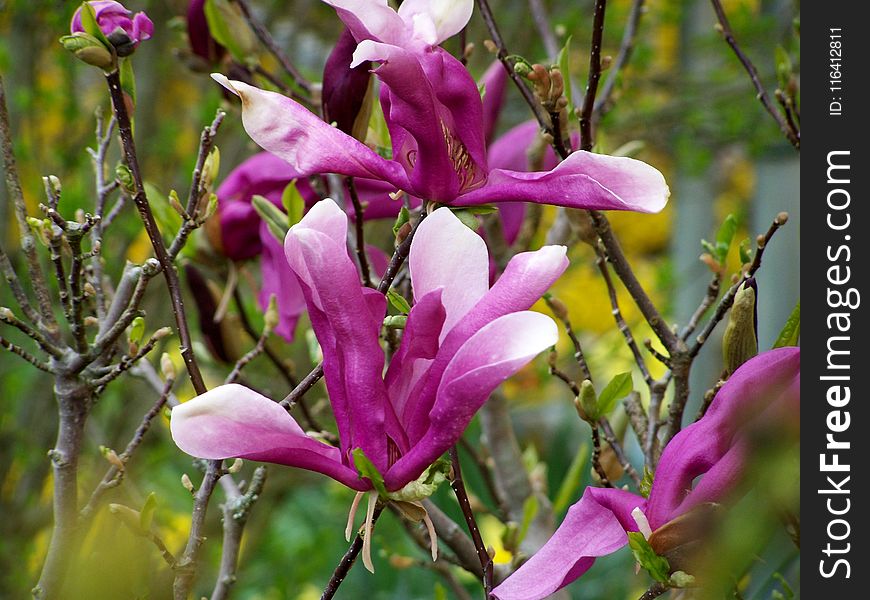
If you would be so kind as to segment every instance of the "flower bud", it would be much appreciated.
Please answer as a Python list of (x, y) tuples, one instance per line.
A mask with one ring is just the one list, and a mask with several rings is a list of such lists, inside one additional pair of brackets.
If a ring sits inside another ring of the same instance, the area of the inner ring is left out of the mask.
[[(71, 32), (74, 36), (79, 33), (87, 33), (102, 43), (101, 36), (107, 41), (111, 49), (120, 57), (128, 56), (133, 53), (140, 42), (149, 39), (153, 33), (153, 23), (143, 11), (134, 15), (120, 3), (112, 0), (95, 0), (82, 4), (75, 13), (71, 22)], [(91, 23), (95, 23), (98, 29), (92, 30)], [(84, 15), (87, 10), (90, 14)]]
[(723, 338), (723, 356), (727, 375), (733, 373), (738, 367), (751, 358), (758, 354), (757, 331), (757, 314), (756, 299), (757, 285), (754, 278), (750, 278), (741, 284), (735, 296)]
[(580, 393), (575, 400), (575, 405), (581, 418), (587, 421), (593, 421), (597, 420), (598, 404), (597, 395), (591, 381), (587, 379), (581, 383), (580, 389)]
[(60, 42), (66, 50), (70, 51), (80, 60), (90, 65), (98, 67), (105, 70), (111, 69), (114, 64), (114, 58), (111, 53), (100, 40), (84, 32), (80, 32), (75, 34), (61, 37)]
[(174, 364), (169, 354), (164, 352), (161, 356), (160, 362), (161, 372), (165, 380), (174, 380), (176, 377), (176, 372)]
[(275, 330), (280, 321), (280, 317), (277, 304), (277, 298), (275, 294), (270, 294), (268, 305), (264, 318), (264, 336)]

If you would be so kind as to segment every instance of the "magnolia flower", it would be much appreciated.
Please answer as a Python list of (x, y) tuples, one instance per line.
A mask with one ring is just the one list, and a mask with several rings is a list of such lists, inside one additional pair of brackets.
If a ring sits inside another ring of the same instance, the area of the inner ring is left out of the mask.
[[(385, 356), (378, 339), (387, 306), (384, 295), (362, 285), (346, 247), (348, 218), (331, 199), (317, 203), (287, 234), (284, 249), (289, 266), (302, 288), (313, 328), (322, 349), (325, 380), (338, 429), (340, 447), (335, 448), (307, 435), (281, 406), (254, 391), (236, 384), (218, 387), (173, 409), (171, 431), (177, 446), (193, 456), (212, 459), (238, 457), (295, 466), (322, 473), (359, 492), (370, 492), (377, 486), (393, 500), (418, 500), (430, 492), (434, 474), (427, 471), (457, 440), (494, 388), (557, 340), (557, 327), (550, 317), (528, 310), (568, 266), (564, 246), (549, 246), (513, 257), (498, 282), (489, 289), (487, 249), (482, 239), (445, 208), (438, 209), (418, 226), (408, 258), (415, 303), (407, 319), (401, 344), (384, 375)], [(372, 467), (365, 474), (360, 476), (360, 459)]]
[(329, 0), (358, 42), (352, 66), (367, 60), (381, 64), (374, 72), (382, 83), (380, 99), (392, 141), (392, 159), (384, 158), (369, 147), (328, 124), (291, 99), (217, 74), (212, 77), (242, 99), (243, 123), (250, 136), (265, 149), (288, 161), (301, 176), (325, 172), (381, 180), (416, 197), (462, 207), (496, 202), (526, 201), (585, 208), (656, 212), (665, 205), (669, 192), (660, 172), (640, 161), (577, 151), (551, 171), (527, 173), (487, 167), (483, 110), (478, 88), (463, 65), (437, 45), (466, 25), (473, 5), (472, 0), (429, 2), (418, 0), (404, 2), (398, 12), (377, 0)]
[(219, 62), (227, 50), (213, 38), (210, 31), (204, 9), (207, 0), (191, 0), (188, 5), (187, 14), (187, 31), (190, 48), (193, 54), (201, 58), (209, 65)]
[(659, 554), (665, 554), (687, 540), (669, 538), (682, 529), (680, 521), (697, 518), (704, 505), (724, 499), (739, 482), (747, 464), (750, 444), (744, 432), (761, 421), (782, 423), (784, 416), (795, 416), (799, 410), (800, 348), (788, 347), (769, 351), (752, 358), (735, 371), (719, 391), (703, 418), (680, 432), (667, 446), (662, 454), (648, 499), (620, 489), (588, 487), (580, 500), (570, 508), (564, 521), (552, 538), (527, 562), (492, 592), (500, 600), (534, 600), (546, 597), (583, 575), (598, 557), (613, 553), (628, 543), (627, 532), (640, 530)]
[[(119, 56), (126, 56), (132, 53), (141, 41), (149, 39), (153, 33), (153, 23), (144, 12), (139, 12), (131, 17), (131, 12), (120, 3), (112, 0), (97, 0), (86, 3), (94, 10), (97, 24), (101, 30), (112, 44)], [(76, 34), (85, 32), (82, 22), (81, 12), (83, 8), (79, 7), (74, 14), (71, 23), (71, 33)]]

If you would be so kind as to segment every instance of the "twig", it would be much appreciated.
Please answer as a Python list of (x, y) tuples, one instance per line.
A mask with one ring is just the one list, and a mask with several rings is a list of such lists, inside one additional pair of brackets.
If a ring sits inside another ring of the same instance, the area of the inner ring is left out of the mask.
[(312, 95), (312, 85), (298, 70), (280, 48), (264, 25), (254, 16), (246, 0), (234, 0), (239, 6), (245, 19), (261, 42), (280, 64), (284, 70), (293, 80), (296, 84), (310, 96)]
[(52, 343), (39, 332), (31, 327), (26, 323), (17, 318), (10, 309), (3, 307), (0, 310), (0, 322), (2, 322), (15, 327), (23, 333), (35, 341), (42, 350), (54, 358), (61, 358), (63, 355), (61, 348)]
[(608, 74), (600, 92), (597, 96), (593, 108), (593, 120), (597, 120), (609, 111), (613, 104), (611, 97), (614, 91), (621, 72), (631, 59), (635, 46), (638, 28), (642, 16), (645, 10), (645, 0), (633, 0), (632, 5), (616, 59), (608, 70)]
[(551, 128), (549, 121), (549, 116), (537, 100), (532, 92), (519, 75), (515, 72), (514, 67), (509, 58), (510, 54), (501, 35), (487, 0), (476, 0), (478, 10), (486, 25), (488, 31), (497, 50), (497, 57), (535, 115), (539, 123), (549, 132)]
[(464, 484), (457, 448), (453, 446), (449, 451), (452, 472), (450, 480), (450, 484), (456, 496), (477, 553), (483, 573), (483, 585), (485, 593), (485, 600), (490, 600), (493, 583), (493, 563), (485, 545), (476, 522)]
[(636, 485), (640, 485), (642, 479), (631, 464), (609, 421), (605, 416), (599, 420), (598, 425), (603, 433), (605, 438), (623, 469), (634, 481)]
[(176, 565), (173, 592), (175, 600), (187, 600), (195, 578), (198, 555), (205, 538), (204, 531), (204, 525), (207, 507), (216, 484), (223, 474), (221, 466), (222, 461), (205, 461), (206, 467), (202, 482), (194, 497), (190, 531), (186, 546)]
[(652, 383), (653, 379), (631, 331), (623, 316), (619, 305), (617, 293), (608, 268), (604, 251), (600, 246), (596, 245), (596, 264), (605, 282), (608, 292), (608, 296), (610, 301), (612, 314), (619, 330), (622, 334), (643, 377), (648, 386)]
[(464, 437), (461, 437), (458, 444), (471, 456), (482, 478), (492, 500), (495, 505), (499, 517), (504, 521), (508, 519), (508, 510), (505, 504), (504, 500), (495, 483), (492, 472), (486, 461)]
[(589, 69), (585, 93), (579, 116), (580, 134), (582, 149), (588, 151), (594, 147), (594, 139), (592, 129), (592, 113), (601, 73), (601, 54), (606, 6), (606, 0), (596, 0), (594, 7)]
[(36, 324), (40, 323), (40, 317), (30, 303), (26, 293), (16, 272), (8, 256), (2, 246), (0, 246), (0, 269), (16, 300), (21, 310), (30, 322)]
[(25, 350), (0, 336), (0, 347), (1, 347), (17, 355), (37, 368), (48, 373), (54, 372), (49, 364), (41, 361), (36, 357), (29, 353)]
[(669, 588), (668, 586), (659, 582), (655, 582), (638, 600), (653, 600), (657, 598), (667, 592)]
[(110, 489), (118, 486), (123, 480), (126, 473), (126, 466), (133, 454), (142, 442), (154, 419), (160, 412), (167, 401), (175, 380), (170, 378), (166, 380), (156, 402), (143, 417), (133, 436), (118, 459), (123, 467), (113, 464), (106, 473), (91, 495), (90, 499), (80, 513), (80, 518), (84, 523), (92, 516), (104, 494)]
[(742, 278), (732, 286), (721, 300), (713, 316), (698, 336), (695, 343), (689, 350), (691, 356), (695, 357), (718, 323), (723, 319), (725, 314), (733, 303), (736, 294), (742, 284), (756, 273), (761, 266), (764, 251), (774, 235), (788, 221), (788, 213), (782, 212), (777, 215), (764, 235), (760, 236), (752, 263)]
[[(321, 596), (321, 600), (329, 600), (333, 598), (355, 562), (363, 546), (364, 539), (362, 533), (358, 532), (350, 546), (337, 565)], [(371, 531), (373, 532), (374, 525), (384, 509), (384, 505), (379, 502), (375, 508), (371, 522)]]
[(254, 347), (238, 359), (230, 373), (226, 376), (224, 383), (227, 384), (236, 382), (241, 374), (242, 369), (257, 357), (264, 352), (266, 342), (271, 332), (265, 327), (263, 331), (259, 337)]
[(720, 291), (722, 278), (721, 274), (716, 273), (708, 285), (705, 295), (697, 309), (693, 313), (685, 327), (680, 332), (679, 336), (681, 340), (686, 341), (696, 329), (704, 315), (715, 302), (718, 297)]
[(794, 148), (800, 150), (800, 132), (790, 126), (787, 120), (775, 107), (761, 81), (757, 70), (753, 63), (740, 47), (735, 38), (726, 14), (719, 0), (710, 0), (717, 17), (719, 25), (718, 29), (748, 74), (757, 93), (757, 97), (767, 111), (776, 122), (779, 128)]
[[(580, 368), (582, 379), (591, 379), (591, 374), (582, 349), (579, 339), (573, 329), (567, 314), (567, 310), (561, 302), (554, 298), (544, 296), (545, 302), (554, 314), (563, 324), (565, 331), (572, 343), (574, 348), (574, 358)], [(556, 371), (554, 365), (551, 365), (551, 371)], [(571, 382), (568, 386), (571, 387)]]
[(139, 212), (166, 281), (181, 343), (181, 353), (188, 371), (191, 382), (197, 394), (205, 394), (206, 388), (200, 370), (195, 358), (179, 280), (151, 210), (146, 196), (135, 148), (130, 119), (124, 99), (124, 95), (121, 86), (119, 71), (115, 70), (106, 76), (121, 139), (126, 162), (133, 176), (136, 191), (133, 200)]
[(201, 134), (197, 156), (185, 210), (186, 216), (168, 251), (169, 259), (174, 262), (181, 250), (185, 245), (190, 234), (202, 224), (203, 215), (199, 214), (202, 196), (210, 191), (204, 187), (202, 177), (205, 163), (214, 145), (215, 138), (226, 113), (222, 109), (218, 109), (212, 123), (204, 128)]
[(243, 494), (235, 491), (229, 494), (226, 502), (222, 505), (223, 519), (223, 537), (220, 566), (215, 586), (211, 595), (211, 600), (225, 600), (229, 595), (231, 589), (237, 578), (238, 559), (243, 532), (252, 508), (259, 498), (266, 480), (266, 467), (261, 465), (256, 468), (250, 483)]
[(605, 470), (600, 462), (601, 454), (601, 448), (599, 430), (597, 423), (591, 423), (592, 441), (593, 450), (591, 459), (593, 468), (598, 476), (600, 483), (605, 487), (612, 488), (613, 486), (609, 479)]
[[(550, 60), (554, 60), (559, 53), (559, 46), (551, 26), (549, 16), (542, 0), (528, 0), (529, 7), (533, 20), (544, 45), (546, 51)], [(569, 74), (565, 73), (566, 82)]]
[(356, 252), (363, 283), (367, 287), (374, 287), (366, 254), (363, 222), (364, 216), (364, 208), (361, 203), (356, 189), (353, 177), (347, 177), (346, 180), (348, 190), (351, 198), (354, 211), (355, 239)]
[(148, 341), (137, 351), (131, 356), (124, 356), (109, 372), (102, 376), (91, 381), (91, 384), (97, 392), (98, 396), (106, 385), (128, 370), (140, 360), (146, 356), (166, 334), (158, 330), (161, 333), (156, 333), (150, 337)]
[(40, 317), (33, 323), (51, 337), (56, 339), (59, 333), (50, 298), (49, 291), (38, 257), (35, 238), (27, 222), (27, 208), (21, 185), (14, 152), (12, 134), (7, 107), (5, 86), (0, 76), (0, 149), (2, 149), (6, 185), (14, 210), (19, 229), (21, 248), (27, 261), (32, 288), (37, 300)]

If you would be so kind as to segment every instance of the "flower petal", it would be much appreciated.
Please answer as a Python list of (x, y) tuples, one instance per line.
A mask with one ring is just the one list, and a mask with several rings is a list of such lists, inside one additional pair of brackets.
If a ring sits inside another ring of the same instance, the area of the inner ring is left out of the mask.
[(405, 0), (399, 8), (398, 15), (408, 24), (412, 24), (416, 33), (418, 28), (417, 22), (426, 22), (427, 26), (422, 28), (425, 32), (431, 30), (431, 36), (422, 37), (429, 45), (437, 45), (461, 31), (468, 23), (473, 12), (474, 0)]
[[(565, 246), (547, 246), (537, 251), (518, 254), (512, 258), (500, 279), (461, 320), (457, 322), (443, 340), (437, 356), (426, 376), (414, 390), (405, 410), (407, 415), (427, 415), (432, 408), (444, 371), (461, 347), (479, 330), (501, 316), (529, 309), (564, 271), (568, 265)], [(424, 434), (426, 421), (417, 419), (408, 431), (411, 441), (418, 439)]]
[(485, 243), (481, 237), (462, 223), (447, 207), (441, 207), (428, 216), (419, 226), (412, 242), (409, 257), (409, 266), (415, 299), (420, 299), (436, 289), (442, 288), (442, 302), (447, 314), (441, 334), (442, 340), (457, 321), (463, 317), (489, 290), (488, 271), (488, 255)]
[(665, 205), (670, 192), (661, 173), (653, 167), (635, 159), (602, 155), (581, 151), (576, 151), (550, 171), (526, 173), (499, 169), (490, 171), (486, 185), (461, 195), (453, 204), (466, 206), (506, 201), (525, 201), (577, 208), (601, 210), (629, 210), (641, 212), (659, 212)]
[(412, 449), (397, 462), (384, 476), (388, 489), (397, 489), (415, 478), (457, 441), (475, 414), (496, 387), (526, 364), (540, 352), (556, 343), (559, 334), (555, 323), (549, 316), (529, 311), (507, 314), (482, 328), (457, 351), (446, 368), (437, 391), (434, 405), (428, 414), (405, 410), (402, 420), (410, 425), (412, 431), (426, 430), (419, 439), (411, 438)]
[(358, 42), (370, 39), (394, 44), (398, 44), (407, 39), (410, 33), (406, 24), (392, 8), (388, 6), (387, 0), (323, 0), (327, 4), (332, 6)]
[[(500, 61), (496, 60), (492, 62), (480, 79), (479, 84), (484, 90), (484, 95), (482, 100), (484, 123), (484, 136), (488, 145), (491, 141), (496, 129), (498, 119), (502, 110), (506, 93), (508, 77), (507, 71)], [(504, 167), (504, 165), (493, 165), (490, 161), (490, 166), (497, 166)]]
[(370, 81), (370, 65), (362, 64), (354, 68), (349, 67), (357, 44), (349, 30), (345, 28), (327, 59), (324, 68), (322, 91), (322, 104), (325, 122), (336, 122), (337, 128), (349, 135), (353, 135), (358, 116), (363, 123), (361, 127), (362, 135), (357, 137), (364, 138), (370, 110), (370, 102), (367, 108), (366, 103)]
[(613, 553), (627, 544), (626, 530), (637, 530), (624, 526), (612, 509), (618, 507), (623, 509), (632, 504), (642, 507), (644, 499), (618, 489), (605, 489), (588, 487), (580, 500), (570, 508), (563, 522), (550, 540), (531, 558), (501, 584), (492, 591), (497, 600), (538, 600), (546, 597), (567, 585), (585, 573), (592, 565), (595, 558)]
[(239, 384), (228, 384), (216, 388), (174, 408), (170, 423), (172, 438), (181, 450), (193, 456), (208, 459), (241, 458), (298, 467), (322, 473), (354, 489), (367, 489), (354, 470), (342, 465), (339, 450), (307, 436), (291, 416), (277, 403)]
[[(793, 383), (800, 375), (800, 349), (788, 347), (762, 353), (746, 362), (732, 374), (717, 394), (704, 417), (677, 434), (666, 447), (661, 457), (650, 492), (648, 518), (654, 530), (679, 514), (690, 493), (694, 479), (702, 474), (704, 485), (698, 495), (710, 499), (710, 489), (723, 494), (734, 480), (735, 468), (730, 462), (713, 469), (734, 447), (736, 436), (747, 423), (766, 411), (768, 407), (784, 398), (788, 400), (796, 391)], [(728, 460), (737, 460), (742, 453), (735, 451)]]
[(296, 324), (300, 315), (305, 311), (305, 301), (303, 293), (296, 278), (287, 263), (282, 245), (273, 235), (265, 222), (260, 222), (260, 237), (263, 251), (261, 261), (262, 286), (259, 295), (259, 304), (264, 311), (268, 308), (270, 296), (275, 294), (279, 316), (279, 323), (274, 332), (289, 342), (293, 341)]
[[(224, 255), (233, 260), (241, 260), (251, 258), (261, 251), (259, 225), (261, 220), (250, 202), (254, 195), (262, 195), (280, 207), (282, 192), (289, 182), (299, 176), (286, 161), (268, 152), (260, 152), (244, 161), (227, 175), (216, 192), (219, 204), (218, 215), (220, 228), (218, 240), (213, 240)], [(296, 187), (307, 203), (313, 204), (316, 196), (305, 179), (298, 179)]]
[(288, 162), (300, 177), (323, 173), (334, 173), (358, 177), (365, 177), (389, 181), (401, 189), (407, 187), (407, 179), (400, 165), (382, 158), (362, 143), (324, 122), (318, 117), (291, 99), (276, 93), (259, 89), (239, 81), (231, 81), (221, 74), (212, 74), (216, 81), (241, 98), (243, 123), (248, 134), (262, 147)]
[(388, 400), (382, 376), (384, 357), (378, 338), (384, 312), (377, 317), (372, 312), (373, 306), (363, 291), (356, 268), (348, 254), (346, 245), (347, 217), (331, 199), (317, 203), (302, 220), (291, 228), (285, 240), (285, 254), (302, 287), (312, 324), (324, 356), (323, 363), (327, 388), (338, 426), (345, 460), (350, 464), (349, 452), (359, 447), (382, 473), (387, 466), (387, 450), (384, 429), (384, 411)]

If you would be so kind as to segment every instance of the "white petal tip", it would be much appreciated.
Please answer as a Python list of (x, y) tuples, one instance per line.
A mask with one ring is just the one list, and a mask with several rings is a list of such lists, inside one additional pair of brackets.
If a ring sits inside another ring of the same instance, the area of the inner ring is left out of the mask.
[(239, 92), (234, 85), (234, 82), (224, 75), (220, 73), (212, 73), (211, 76), (213, 80), (214, 80), (229, 91), (238, 96), (240, 96)]

